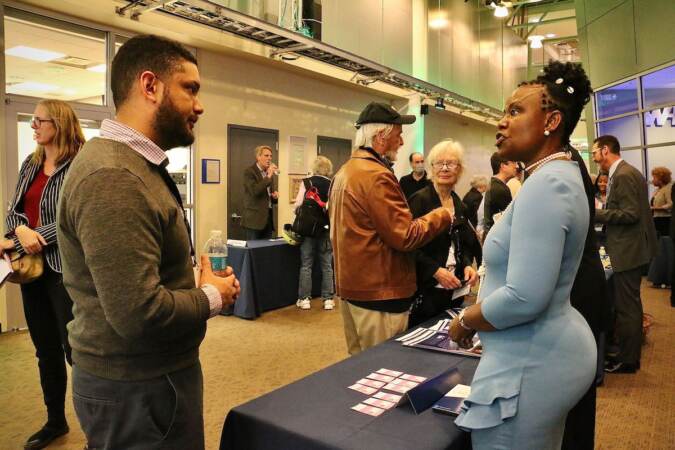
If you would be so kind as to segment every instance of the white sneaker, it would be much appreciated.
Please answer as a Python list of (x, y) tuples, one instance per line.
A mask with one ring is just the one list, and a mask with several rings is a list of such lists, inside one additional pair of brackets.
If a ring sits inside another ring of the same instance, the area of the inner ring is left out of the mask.
[(329, 299), (324, 301), (324, 310), (333, 310), (335, 306), (335, 303), (333, 299)]
[(301, 299), (297, 299), (296, 306), (301, 309), (305, 310), (309, 310), (311, 307), (311, 303), (309, 298), (305, 298)]

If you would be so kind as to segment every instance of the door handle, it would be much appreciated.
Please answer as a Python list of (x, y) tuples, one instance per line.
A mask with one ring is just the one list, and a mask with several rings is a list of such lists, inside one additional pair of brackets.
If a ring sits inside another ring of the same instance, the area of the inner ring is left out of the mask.
[(231, 219), (236, 220), (242, 219), (241, 218), (241, 216), (236, 213), (232, 213), (231, 215)]

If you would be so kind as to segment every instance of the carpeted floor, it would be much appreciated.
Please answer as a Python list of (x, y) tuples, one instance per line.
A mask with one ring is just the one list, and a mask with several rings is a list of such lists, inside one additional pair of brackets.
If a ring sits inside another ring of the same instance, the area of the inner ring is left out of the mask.
[[(205, 429), (207, 449), (217, 449), (224, 417), (230, 408), (309, 374), (345, 358), (346, 354), (339, 310), (323, 311), (319, 301), (313, 301), (313, 310), (303, 312), (291, 307), (267, 313), (253, 322), (231, 317), (220, 317), (210, 320), (207, 336), (201, 348), (205, 385)], [(647, 346), (643, 349), (642, 369), (637, 375), (613, 375), (606, 377), (605, 385), (599, 389), (597, 439), (597, 449), (675, 449), (675, 378), (672, 373), (675, 360), (675, 310), (669, 306), (669, 290), (658, 290), (643, 286), (644, 309), (655, 317)], [(26, 438), (43, 424), (45, 417), (34, 351), (27, 332), (4, 333), (0, 338), (0, 450), (22, 449)], [(67, 415), (72, 431), (49, 447), (55, 449), (81, 449), (85, 442), (77, 422), (68, 393)]]

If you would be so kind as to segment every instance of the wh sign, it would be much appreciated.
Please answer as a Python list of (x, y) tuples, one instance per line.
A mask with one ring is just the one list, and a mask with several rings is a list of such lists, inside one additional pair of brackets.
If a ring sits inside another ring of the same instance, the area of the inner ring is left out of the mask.
[(665, 107), (667, 108), (657, 109), (645, 113), (644, 117), (644, 121), (645, 127), (662, 127), (668, 122), (670, 122), (670, 127), (675, 127), (675, 107)]

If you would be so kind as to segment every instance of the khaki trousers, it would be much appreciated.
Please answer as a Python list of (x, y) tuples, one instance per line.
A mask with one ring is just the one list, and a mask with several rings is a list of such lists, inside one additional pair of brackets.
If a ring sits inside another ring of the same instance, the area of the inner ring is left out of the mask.
[(346, 301), (341, 301), (341, 314), (343, 318), (343, 322), (348, 351), (350, 355), (354, 355), (368, 348), (376, 345), (407, 329), (409, 312), (397, 313), (392, 313), (375, 311), (355, 306)]

